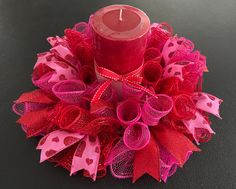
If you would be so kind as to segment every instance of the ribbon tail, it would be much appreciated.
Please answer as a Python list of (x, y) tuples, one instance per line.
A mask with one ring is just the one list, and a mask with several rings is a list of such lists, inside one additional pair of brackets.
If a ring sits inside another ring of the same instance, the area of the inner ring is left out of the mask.
[(162, 145), (171, 155), (173, 155), (178, 162), (180, 166), (181, 168), (189, 157), (189, 153), (191, 153), (195, 151), (200, 151), (200, 149), (196, 146), (186, 137), (182, 134), (175, 130), (167, 128), (164, 126), (159, 129), (153, 130), (152, 131), (154, 132), (152, 132), (155, 136), (158, 143)]
[(93, 97), (91, 101), (91, 103), (97, 103), (101, 97), (102, 95), (108, 87), (109, 87), (112, 82), (112, 80), (106, 80), (98, 89)]
[(72, 163), (70, 174), (71, 175), (82, 169), (86, 170), (85, 172), (87, 176), (91, 177), (95, 182), (96, 179), (98, 166), (99, 162), (100, 152), (100, 142), (98, 137), (94, 137), (86, 135), (81, 141), (80, 140), (74, 154), (73, 158)]
[(85, 135), (78, 133), (72, 133), (64, 131), (58, 130), (56, 130), (43, 137), (40, 141), (37, 147), (38, 150), (41, 150), (40, 161), (40, 163), (45, 162), (43, 161), (48, 160), (61, 152), (66, 149), (70, 147), (74, 144), (78, 142), (85, 137), (83, 136)]
[(137, 181), (140, 177), (146, 173), (153, 177), (154, 178), (158, 181), (160, 181), (161, 178), (160, 173), (160, 157), (159, 148), (155, 141), (154, 137), (152, 135), (149, 143), (147, 146), (140, 150), (135, 152), (134, 166), (133, 171), (133, 183)]
[(25, 114), (19, 119), (18, 118), (17, 123), (21, 124), (23, 129), (28, 137), (37, 136), (43, 133), (50, 125), (51, 124), (50, 121), (49, 122), (47, 118), (48, 114), (48, 109), (44, 109), (36, 111), (30, 112), (29, 112)]
[(38, 89), (36, 90), (35, 90), (28, 92), (23, 93), (15, 102), (16, 103), (30, 102), (37, 103), (51, 104), (55, 103), (55, 99), (53, 99), (45, 94), (42, 90)]

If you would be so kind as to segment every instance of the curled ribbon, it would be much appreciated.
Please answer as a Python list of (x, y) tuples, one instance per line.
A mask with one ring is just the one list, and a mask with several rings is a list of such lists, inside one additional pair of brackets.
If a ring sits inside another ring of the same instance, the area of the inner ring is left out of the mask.
[(152, 96), (157, 97), (155, 93), (144, 87), (140, 85), (142, 81), (143, 78), (140, 76), (139, 75), (143, 68), (143, 66), (141, 66), (137, 69), (132, 72), (129, 73), (124, 75), (120, 75), (110, 70), (103, 67), (99, 67), (99, 66), (95, 64), (96, 73), (103, 77), (107, 79), (104, 83), (101, 84), (101, 85), (96, 92), (91, 101), (91, 103), (95, 103), (98, 102), (102, 95), (105, 91), (111, 84), (114, 81), (119, 81), (127, 83), (131, 86), (135, 88), (145, 92)]

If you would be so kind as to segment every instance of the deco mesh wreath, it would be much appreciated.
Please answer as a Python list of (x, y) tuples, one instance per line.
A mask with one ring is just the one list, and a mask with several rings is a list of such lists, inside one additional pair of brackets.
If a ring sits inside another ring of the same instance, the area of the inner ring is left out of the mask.
[[(28, 137), (42, 137), (37, 147), (41, 152), (40, 162), (48, 161), (53, 162), (69, 171), (72, 175), (83, 169), (83, 175), (94, 179), (104, 177), (107, 173), (108, 166), (113, 176), (119, 178), (132, 178), (133, 182), (146, 173), (158, 180), (166, 182), (167, 178), (175, 173), (176, 169), (183, 166), (192, 153), (201, 151), (194, 143), (198, 144), (209, 141), (214, 133), (210, 126), (209, 113), (219, 117), (219, 106), (222, 100), (212, 95), (202, 92), (202, 81), (203, 73), (208, 71), (206, 65), (206, 57), (194, 48), (194, 44), (189, 40), (183, 37), (173, 36), (171, 27), (165, 23), (156, 23), (152, 24), (148, 43), (145, 54), (143, 66), (139, 77), (120, 79), (119, 75), (108, 70), (99, 68), (95, 72), (94, 61), (94, 53), (92, 39), (92, 32), (89, 23), (77, 23), (72, 29), (65, 29), (65, 36), (48, 37), (48, 41), (52, 47), (49, 51), (38, 54), (38, 58), (33, 70), (32, 79), (33, 84), (39, 88), (33, 91), (24, 93), (13, 103), (13, 110), (21, 116), (18, 122)], [(119, 91), (116, 85), (117, 81), (123, 86)], [(106, 78), (105, 82), (98, 79), (100, 77)]]

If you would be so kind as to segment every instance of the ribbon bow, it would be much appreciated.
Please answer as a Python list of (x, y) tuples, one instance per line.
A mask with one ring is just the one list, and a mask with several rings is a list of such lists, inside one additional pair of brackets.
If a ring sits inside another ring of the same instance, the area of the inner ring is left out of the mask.
[(106, 89), (110, 86), (113, 81), (119, 81), (128, 83), (131, 86), (135, 88), (143, 91), (155, 97), (157, 97), (156, 94), (145, 87), (141, 85), (142, 79), (144, 79), (140, 76), (139, 75), (143, 68), (143, 66), (141, 66), (137, 69), (125, 75), (120, 75), (110, 70), (103, 67), (99, 67), (99, 66), (95, 64), (95, 67), (96, 73), (105, 78), (108, 79), (103, 83), (100, 86), (93, 97), (91, 103), (97, 103)]

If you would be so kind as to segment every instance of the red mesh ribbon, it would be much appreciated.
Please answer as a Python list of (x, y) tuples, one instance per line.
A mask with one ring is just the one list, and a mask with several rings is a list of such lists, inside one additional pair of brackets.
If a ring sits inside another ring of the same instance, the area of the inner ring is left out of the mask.
[(93, 65), (94, 61), (93, 50), (91, 43), (87, 41), (88, 39), (84, 37), (84, 35), (77, 31), (70, 29), (66, 29), (64, 32), (67, 39), (69, 45), (72, 51), (78, 58), (82, 64), (83, 65)]
[(60, 166), (68, 170), (69, 171), (71, 171), (71, 168), (72, 162), (76, 148), (77, 148), (78, 144), (77, 143), (75, 144), (70, 147), (65, 149), (49, 159), (48, 160), (48, 161), (56, 163), (56, 166)]
[[(38, 89), (40, 90), (36, 90), (29, 92), (23, 93), (15, 102), (13, 105), (13, 110), (17, 111), (22, 116), (17, 122), (21, 124), (23, 129), (26, 133), (27, 137), (37, 136), (46, 133), (52, 126), (52, 125), (48, 119), (48, 114), (52, 111), (51, 107), (58, 101), (54, 98), (45, 94), (42, 90)], [(20, 112), (19, 106), (21, 106), (22, 110)]]
[(56, 99), (54, 99), (45, 94), (42, 90), (38, 89), (30, 92), (23, 93), (14, 103), (12, 107), (13, 111), (17, 114), (21, 116), (28, 112), (30, 112), (40, 110), (45, 108), (56, 103)]
[(22, 125), (24, 130), (26, 133), (27, 137), (38, 136), (45, 133), (50, 126), (51, 128), (51, 123), (47, 118), (49, 117), (47, 117), (50, 110), (48, 109), (43, 109), (37, 111), (29, 112), (23, 115), (17, 122), (18, 123)]
[(159, 148), (156, 144), (156, 142), (153, 136), (151, 136), (150, 141), (147, 146), (140, 150), (135, 152), (134, 166), (133, 171), (133, 182), (134, 182), (146, 173), (150, 175), (157, 180), (160, 181), (160, 157)]
[(156, 96), (155, 93), (154, 93), (148, 89), (140, 85), (140, 84), (142, 81), (142, 77), (138, 76), (137, 75), (141, 72), (142, 66), (136, 70), (126, 75), (119, 75), (112, 71), (102, 67), (95, 65), (96, 66), (96, 70), (99, 75), (107, 79), (109, 79), (103, 83), (98, 89), (93, 97), (91, 102), (93, 103), (97, 103), (106, 89), (111, 85), (112, 81), (119, 81), (124, 82), (129, 84), (133, 87), (141, 90), (153, 96)]
[(159, 62), (160, 61), (149, 61), (145, 63), (143, 67), (143, 83), (147, 85), (153, 85), (157, 83), (160, 79), (162, 76), (162, 68)]
[(173, 34), (173, 30), (171, 26), (167, 23), (163, 22), (164, 23), (153, 23), (151, 27), (151, 33), (149, 41), (148, 47), (152, 47), (160, 49), (162, 49), (165, 43)]
[(152, 60), (160, 61), (161, 57), (161, 53), (159, 49), (157, 48), (152, 47), (147, 49), (146, 49), (144, 57), (145, 62)]
[(86, 126), (89, 122), (93, 120), (94, 118), (89, 112), (77, 106), (73, 105), (69, 105), (64, 109), (62, 111), (61, 118), (59, 121), (59, 127), (65, 130), (73, 132), (80, 132), (80, 129)]
[(83, 81), (86, 85), (89, 85), (93, 83), (96, 79), (96, 75), (94, 69), (94, 67), (92, 66), (84, 65), (79, 71), (79, 73), (78, 78)]
[(116, 117), (115, 113), (115, 109), (114, 105), (110, 102), (104, 101), (105, 100), (100, 100), (99, 102), (95, 104), (91, 107), (90, 111), (93, 115), (103, 117)]
[(196, 112), (196, 108), (195, 105), (190, 96), (183, 94), (176, 96), (173, 98), (174, 102), (174, 105), (170, 116), (175, 119), (181, 120), (190, 119), (194, 117)]
[(176, 159), (181, 167), (183, 166), (187, 159), (190, 152), (199, 151), (201, 150), (195, 146), (190, 140), (181, 133), (175, 130), (167, 128), (167, 127), (163, 125), (164, 126), (159, 127), (159, 129), (151, 128), (153, 134), (158, 142), (159, 143)]
[(16, 103), (28, 102), (41, 103), (48, 104), (52, 104), (56, 102), (56, 99), (50, 96), (49, 97), (47, 93), (46, 95), (42, 90), (38, 89), (36, 90), (35, 90), (28, 92), (23, 93), (15, 102)]

